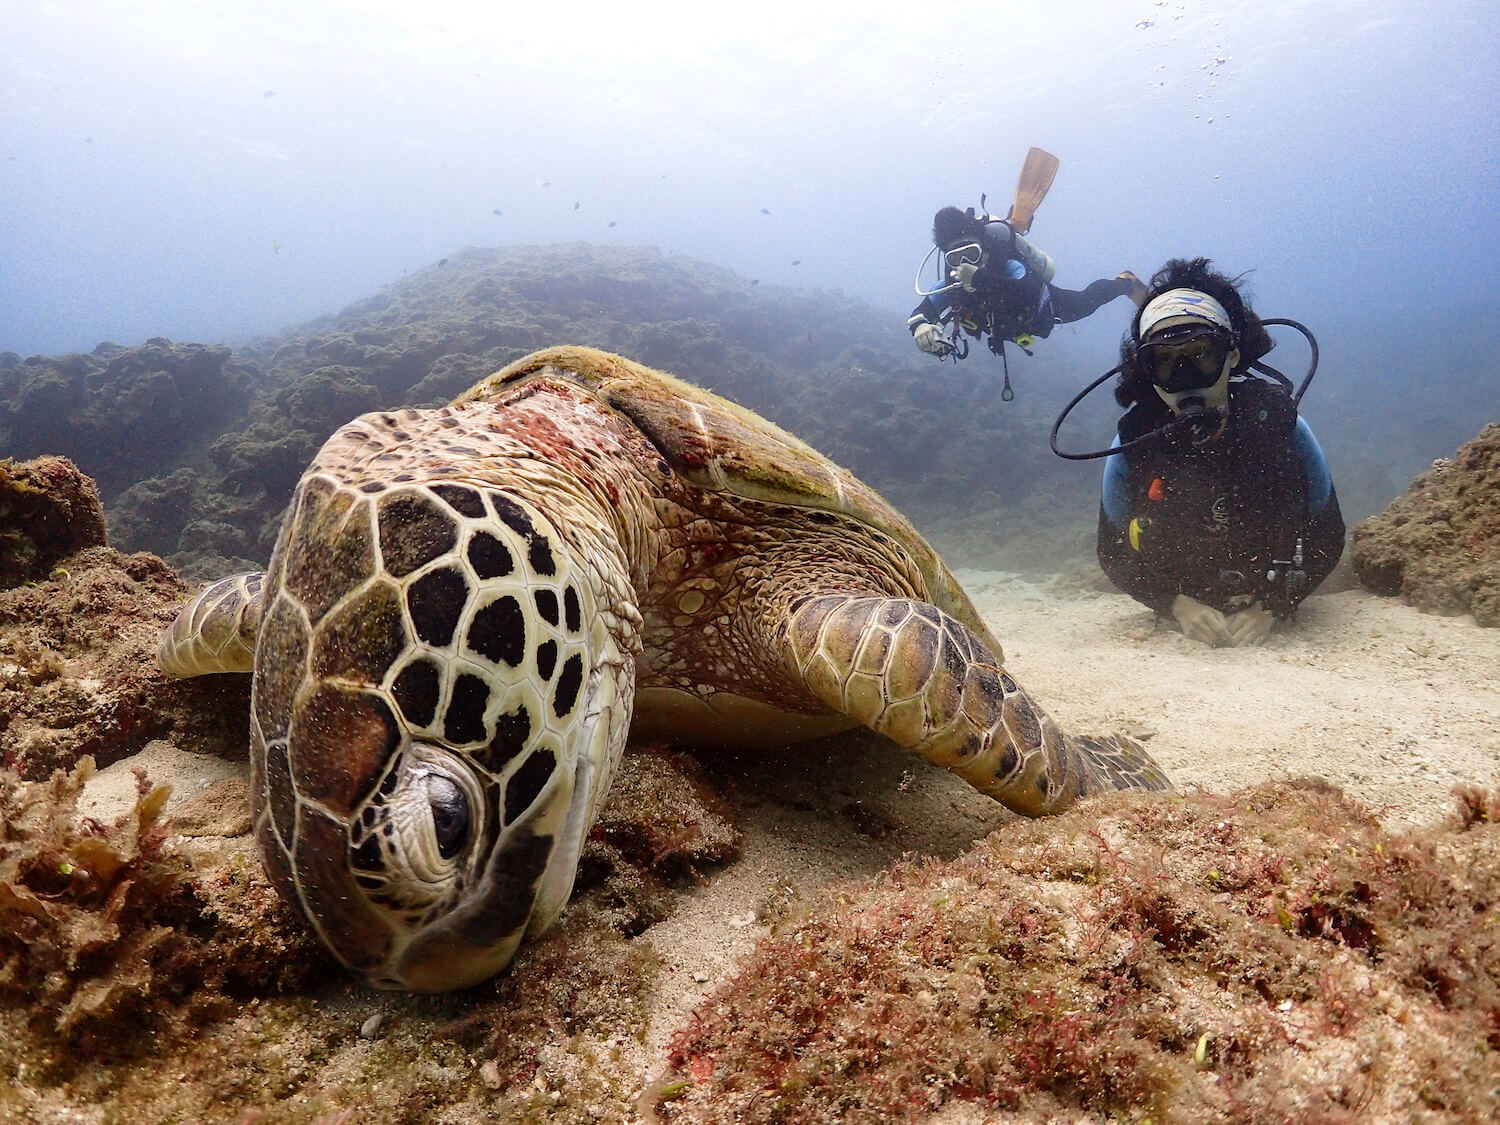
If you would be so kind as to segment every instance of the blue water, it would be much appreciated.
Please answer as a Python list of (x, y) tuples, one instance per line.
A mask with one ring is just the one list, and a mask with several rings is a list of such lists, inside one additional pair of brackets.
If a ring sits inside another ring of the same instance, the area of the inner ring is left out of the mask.
[[(1500, 222), (1495, 215), (1500, 39), (1488, 3), (1438, 1), (1421, 10), (1383, 0), (1234, 3), (1069, 0), (900, 6), (771, 2), (717, 17), (702, 3), (629, 6), (270, 2), (240, 3), (0, 0), (0, 349), (47, 354), (151, 337), (232, 342), (332, 311), (464, 245), (590, 242), (653, 246), (706, 259), (770, 283), (842, 289), (905, 319), (933, 211), (944, 203), (1006, 205), (1027, 146), (1047, 147), (1063, 164), (1031, 234), (1059, 262), (1058, 283), (1075, 288), (1128, 267), (1146, 276), (1172, 254), (1206, 254), (1231, 273), (1250, 271), (1250, 292), (1262, 314), (1300, 317), (1323, 333), (1448, 310), (1495, 318), (1500, 299)], [(1110, 361), (1128, 310), (1121, 301), (1047, 342), (1102, 370)]]

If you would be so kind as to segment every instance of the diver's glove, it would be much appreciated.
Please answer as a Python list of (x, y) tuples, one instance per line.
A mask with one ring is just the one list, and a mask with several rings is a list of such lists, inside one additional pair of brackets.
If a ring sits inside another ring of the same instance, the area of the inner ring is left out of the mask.
[(913, 336), (918, 348), (927, 354), (941, 355), (945, 350), (945, 342), (942, 338), (941, 327), (930, 322), (923, 322), (914, 329)]
[(1234, 646), (1260, 645), (1271, 631), (1274, 620), (1273, 614), (1257, 601), (1228, 617), (1226, 623)]
[(1220, 612), (1185, 595), (1177, 595), (1171, 604), (1171, 613), (1178, 623), (1184, 635), (1194, 640), (1213, 646), (1225, 645), (1230, 646), (1237, 644), (1224, 615)]
[(967, 292), (973, 292), (975, 288), (972, 280), (980, 267), (977, 263), (961, 262), (952, 272), (953, 279)]

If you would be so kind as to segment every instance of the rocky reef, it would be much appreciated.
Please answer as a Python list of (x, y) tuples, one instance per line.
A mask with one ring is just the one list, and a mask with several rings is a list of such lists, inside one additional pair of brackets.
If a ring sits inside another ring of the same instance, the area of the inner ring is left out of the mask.
[(45, 457), (29, 463), (0, 462), (0, 589), (46, 578), (61, 559), (79, 550), (105, 544), (106, 528), (96, 485), (64, 457)]
[(135, 348), (103, 343), (90, 354), (20, 359), (11, 352), (0, 358), (0, 453), (17, 460), (47, 454), (68, 454), (111, 500), (130, 485), (181, 465), (245, 411), (262, 383), (262, 373), (223, 345), (177, 344), (158, 336)]
[(157, 557), (146, 552), (126, 556), (107, 546), (103, 513), (95, 485), (65, 459), (48, 457), (22, 463), (0, 464), (0, 539), (7, 563), (0, 571), (0, 765), (24, 779), (38, 780), (89, 755), (101, 767), (138, 752), (153, 739), (170, 734), (192, 741), (222, 742), (242, 725), (239, 715), (249, 703), (246, 685), (227, 678), (173, 682), (154, 671), (156, 639), (185, 598), (189, 588)]
[(462, 250), (339, 312), (230, 350), (155, 339), (135, 349), (104, 344), (88, 355), (0, 359), (0, 456), (67, 455), (100, 484), (114, 542), (126, 551), (152, 551), (188, 577), (203, 579), (264, 565), (296, 479), (331, 430), (366, 410), (444, 403), (486, 375), (538, 347), (567, 342), (607, 348), (689, 379), (762, 412), (870, 482), (915, 520), (956, 561), (1044, 568), (1086, 552), (1091, 543), (1095, 497), (1040, 441), (1056, 405), (1039, 391), (1044, 381), (1066, 379), (1043, 353), (1016, 376), (1021, 395), (1004, 404), (990, 356), (940, 364), (915, 352), (903, 324), (839, 293), (762, 286), (716, 266), (651, 250), (578, 245)]
[[(334, 964), (266, 880), (248, 832), (247, 684), (235, 675), (169, 682), (153, 669), (154, 642), (187, 590), (162, 559), (110, 547), (96, 487), (66, 460), (5, 465), (0, 523), (10, 567), (0, 612), (0, 1121), (271, 1121), (284, 1122), (743, 1122), (1075, 1120), (1286, 1122), (1487, 1120), (1500, 1079), (1500, 949), (1493, 932), (1500, 877), (1500, 794), (1466, 785), (1448, 822), (1403, 834), (1382, 829), (1374, 814), (1321, 781), (1279, 781), (1224, 795), (1111, 796), (1050, 821), (1006, 821), (955, 859), (903, 863), (800, 901), (779, 873), (741, 925), (766, 926), (767, 938), (726, 961), (721, 986), (676, 1003), (690, 987), (644, 934), (694, 908), (738, 861), (748, 808), (806, 809), (903, 852), (909, 827), (858, 795), (899, 793), (910, 779), (855, 791), (847, 762), (879, 774), (879, 746), (855, 734), (820, 778), (815, 748), (745, 757), (632, 746), (590, 836), (571, 908), (499, 978), (457, 995), (374, 997)], [(213, 762), (220, 781), (174, 794), (158, 773), (174, 753)], [(109, 774), (125, 798), (106, 808), (89, 794)], [(660, 1052), (646, 1048), (646, 1027), (665, 1022)]]
[(1479, 881), (1499, 890), (1493, 794), (1474, 794), (1464, 813), (1436, 837), (1392, 837), (1380, 832), (1367, 812), (1324, 784), (1265, 785), (1221, 798), (1200, 794), (1166, 803), (1114, 797), (1061, 819), (1012, 824), (951, 864), (904, 864), (854, 892), (840, 887), (758, 949), (679, 1034), (653, 1097), (663, 1120), (689, 1122), (919, 1121), (959, 1104), (1007, 1121), (1315, 1122), (1483, 1119), (1500, 1069), (1491, 1020), (1500, 1010), (1500, 950), (1474, 926), (1466, 898)]
[(1442, 614), (1472, 613), (1479, 625), (1500, 626), (1500, 423), (1487, 425), (1474, 439), (1460, 447), (1451, 459), (1442, 459), (1413, 481), (1408, 491), (1380, 514), (1358, 523), (1353, 530), (1351, 552), (1352, 564), (1362, 584), (1378, 593), (1399, 597), (1426, 612)]
[[(966, 362), (938, 362), (915, 351), (901, 320), (836, 292), (765, 286), (710, 264), (648, 249), (581, 244), (461, 250), (334, 314), (230, 348), (155, 339), (133, 348), (103, 343), (90, 354), (26, 358), (0, 353), (0, 457), (68, 456), (99, 484), (116, 546), (161, 555), (180, 573), (199, 580), (264, 566), (295, 480), (329, 432), (363, 411), (444, 403), (479, 379), (536, 348), (565, 342), (602, 347), (672, 372), (742, 402), (792, 431), (876, 487), (930, 537), (951, 564), (1045, 572), (1092, 558), (1097, 500), (1097, 468), (1061, 462), (1048, 452), (1045, 436), (1065, 398), (1113, 357), (1071, 361), (1059, 332), (1031, 357), (1011, 356), (1018, 397), (1001, 402), (999, 362), (981, 347)], [(1402, 475), (1453, 449), (1473, 424), (1468, 404), (1493, 397), (1493, 331), (1478, 321), (1465, 334), (1413, 324), (1319, 327), (1326, 362), (1307, 404), (1351, 523), (1391, 502)], [(1068, 422), (1065, 446), (1111, 432), (1114, 405), (1103, 389), (1085, 401)], [(1445, 395), (1409, 400), (1415, 370), (1439, 363)]]

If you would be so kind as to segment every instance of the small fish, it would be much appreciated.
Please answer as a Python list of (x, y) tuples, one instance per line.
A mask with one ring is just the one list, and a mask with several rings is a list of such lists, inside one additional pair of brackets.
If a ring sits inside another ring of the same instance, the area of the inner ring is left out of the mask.
[(753, 286), (760, 284), (760, 279), (752, 279), (749, 283)]
[(791, 262), (791, 264), (793, 267), (800, 265), (800, 259), (796, 259)]
[(263, 97), (267, 99), (271, 98), (275, 96), (275, 90), (268, 89), (263, 93)]
[(771, 215), (770, 209), (762, 207), (761, 210), (761, 214), (766, 215)]
[(613, 228), (617, 225), (615, 221), (611, 221), (607, 224), (609, 228)]
[(581, 205), (580, 203), (575, 201), (574, 208), (572, 208), (576, 211), (580, 209)]
[(551, 181), (544, 181), (541, 186), (544, 188), (549, 188), (552, 186)]
[(440, 267), (445, 266), (449, 260), (446, 257), (439, 260), (438, 265)]
[(496, 216), (502, 216), (502, 211), (497, 208), (492, 210), (492, 214)]

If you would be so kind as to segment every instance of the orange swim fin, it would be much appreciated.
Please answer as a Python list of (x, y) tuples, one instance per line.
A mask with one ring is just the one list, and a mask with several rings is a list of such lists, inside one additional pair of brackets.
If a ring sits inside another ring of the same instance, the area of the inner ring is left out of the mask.
[(1031, 147), (1028, 151), (1019, 176), (1014, 200), (1008, 221), (1013, 229), (1024, 236), (1029, 230), (1036, 210), (1047, 194), (1061, 163), (1057, 157), (1037, 147)]

